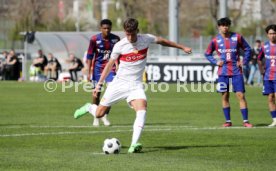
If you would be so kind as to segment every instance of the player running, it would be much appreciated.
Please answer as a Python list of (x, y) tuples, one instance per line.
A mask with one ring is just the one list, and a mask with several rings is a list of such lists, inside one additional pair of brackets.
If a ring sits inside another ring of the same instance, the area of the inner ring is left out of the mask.
[[(115, 44), (120, 40), (119, 36), (116, 35), (111, 33), (112, 26), (112, 22), (108, 19), (103, 19), (100, 24), (100, 27), (101, 33), (100, 33), (96, 35), (92, 36), (87, 53), (87, 61), (88, 73), (87, 80), (91, 80), (95, 85), (94, 86), (97, 84), (104, 69), (107, 64), (110, 57), (111, 52)], [(116, 74), (115, 73), (116, 68), (114, 64), (111, 70), (108, 74), (104, 81), (109, 84), (113, 79)], [(110, 109), (109, 107), (109, 109), (101, 119), (106, 127), (107, 126), (111, 125), (107, 118), (107, 114), (109, 113)], [(98, 92), (97, 96), (92, 96), (93, 105), (94, 104), (99, 105), (100, 98), (101, 92)], [(99, 119), (95, 117), (94, 116), (93, 126), (99, 126)], [(75, 117), (76, 119), (79, 117)]]
[[(233, 126), (230, 117), (229, 89), (229, 85), (232, 81), (233, 91), (235, 92), (240, 104), (240, 110), (242, 114), (244, 127), (253, 127), (253, 125), (249, 123), (248, 118), (248, 112), (247, 103), (244, 95), (245, 91), (244, 81), (242, 73), (242, 65), (248, 63), (251, 55), (251, 48), (243, 37), (239, 34), (229, 31), (231, 23), (231, 19), (227, 18), (222, 18), (217, 21), (219, 32), (217, 36), (213, 38), (208, 47), (205, 53), (205, 57), (213, 64), (219, 66), (218, 73), (218, 80), (217, 91), (222, 94), (222, 105), (224, 114), (226, 121), (222, 126), (227, 127)], [(241, 48), (244, 52), (243, 62), (240, 61), (239, 52)], [(215, 50), (220, 59), (215, 59), (213, 55)]]
[[(267, 126), (271, 127), (275, 127), (276, 125), (276, 107), (275, 103), (276, 83), (276, 33), (276, 25), (274, 24), (266, 27), (265, 31), (266, 31), (269, 41), (266, 41), (262, 47), (258, 57), (258, 62), (261, 74), (264, 75), (264, 82), (263, 93), (264, 95), (268, 95), (268, 102), (269, 108), (273, 121), (270, 125)], [(265, 58), (265, 62), (264, 63), (262, 62), (263, 58)]]
[(172, 42), (163, 38), (159, 37), (149, 34), (138, 34), (139, 31), (138, 26), (138, 21), (132, 18), (128, 18), (124, 23), (124, 29), (126, 37), (124, 38), (115, 45), (112, 52), (111, 57), (101, 76), (101, 77), (93, 93), (96, 98), (103, 84), (103, 82), (108, 75), (108, 74), (112, 69), (115, 62), (118, 58), (120, 62), (119, 68), (117, 74), (111, 84), (107, 88), (102, 98), (99, 106), (95, 104), (91, 105), (87, 104), (82, 107), (75, 112), (75, 117), (78, 117), (84, 114), (88, 111), (93, 115), (98, 118), (103, 117), (110, 106), (116, 103), (121, 100), (126, 99), (127, 103), (135, 110), (136, 114), (136, 118), (133, 125), (133, 132), (131, 145), (128, 151), (130, 153), (141, 152), (142, 146), (138, 141), (145, 123), (146, 114), (147, 106), (147, 101), (145, 93), (143, 87), (142, 77), (145, 67), (148, 48), (151, 43), (159, 44), (180, 49), (187, 53), (191, 53), (191, 48), (187, 47), (183, 45)]

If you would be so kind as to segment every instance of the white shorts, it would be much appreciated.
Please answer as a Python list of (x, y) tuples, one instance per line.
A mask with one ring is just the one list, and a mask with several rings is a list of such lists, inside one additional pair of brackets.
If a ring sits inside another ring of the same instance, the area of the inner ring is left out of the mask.
[(143, 86), (142, 82), (131, 82), (124, 80), (116, 78), (114, 78), (114, 80), (110, 83), (105, 92), (100, 102), (100, 105), (106, 106), (110, 106), (120, 101), (121, 100), (126, 99), (127, 102), (130, 106), (130, 102), (133, 100), (138, 99), (142, 99), (147, 100), (146, 97)]

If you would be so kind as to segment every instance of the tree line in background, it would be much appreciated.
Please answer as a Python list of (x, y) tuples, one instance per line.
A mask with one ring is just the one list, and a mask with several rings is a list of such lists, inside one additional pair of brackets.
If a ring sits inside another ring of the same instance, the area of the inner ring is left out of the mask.
[[(7, 39), (12, 41), (22, 39), (19, 33), (27, 31), (76, 31), (76, 16), (73, 8), (74, 0), (20, 0), (0, 0), (0, 16), (1, 22), (0, 27), (2, 34), (9, 35)], [(110, 0), (111, 3), (108, 6), (108, 17), (114, 22), (113, 30), (122, 30), (122, 21), (128, 17), (133, 17), (138, 19), (140, 23), (140, 29), (142, 33), (149, 32), (164, 36), (168, 36), (168, 0)], [(201, 35), (212, 35), (216, 34), (216, 19), (218, 18), (219, 0), (179, 0), (179, 24), (180, 37), (197, 37)], [(94, 31), (98, 30), (98, 21), (101, 20), (101, 0), (79, 0), (79, 21), (80, 31)], [(264, 28), (269, 22), (274, 21), (275, 16), (267, 16), (267, 18), (259, 22), (253, 20), (247, 27), (239, 27), (239, 21), (241, 18), (242, 6), (245, 0), (232, 0), (241, 4), (239, 8), (229, 8), (228, 14), (233, 21), (233, 30), (238, 31), (246, 35), (256, 35), (256, 27)], [(271, 10), (275, 10), (275, 6), (276, 0), (263, 0), (262, 3), (267, 3)], [(263, 13), (268, 12), (265, 9)], [(271, 14), (276, 13), (272, 11)]]

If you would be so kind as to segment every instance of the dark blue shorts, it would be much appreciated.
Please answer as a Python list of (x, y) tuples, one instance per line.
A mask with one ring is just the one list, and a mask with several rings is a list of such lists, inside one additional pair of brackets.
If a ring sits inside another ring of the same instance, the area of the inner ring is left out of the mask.
[[(116, 75), (114, 71), (111, 71), (107, 77), (106, 76), (105, 82), (112, 82), (112, 81), (115, 76)], [(95, 73), (94, 71), (93, 75), (92, 80), (96, 82), (98, 82), (101, 76), (101, 73)]]
[[(92, 83), (92, 88), (95, 88), (101, 76), (101, 73), (97, 72), (99, 73), (95, 73), (94, 71), (93, 76), (91, 81)], [(105, 83), (109, 83), (112, 82), (112, 81), (115, 76), (116, 75), (114, 71), (111, 71), (107, 77), (106, 76)]]
[(264, 80), (263, 85), (263, 95), (268, 95), (272, 93), (276, 93), (276, 80)]
[(221, 92), (219, 93), (225, 92), (229, 92), (230, 90), (229, 91), (229, 86), (232, 82), (233, 92), (243, 92), (244, 94), (245, 90), (243, 75), (235, 75), (233, 76), (219, 76), (217, 86), (217, 92)]

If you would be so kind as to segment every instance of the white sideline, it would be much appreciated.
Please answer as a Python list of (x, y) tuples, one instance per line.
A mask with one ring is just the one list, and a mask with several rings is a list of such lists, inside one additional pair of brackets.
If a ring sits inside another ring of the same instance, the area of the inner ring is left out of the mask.
[[(12, 128), (10, 129), (15, 128), (95, 128), (91, 125), (85, 125), (87, 126), (80, 125), (82, 126), (66, 125), (68, 126), (64, 125), (57, 126), (45, 125), (40, 126), (38, 125), (31, 125), (29, 126), (6, 126), (0, 127), (0, 129), (3, 128)], [(181, 128), (191, 128), (195, 126), (186, 126), (178, 125), (180, 126), (172, 125), (146, 125), (145, 128), (158, 128), (163, 127), (168, 128), (166, 127), (172, 128), (176, 127)], [(113, 126), (113, 125), (106, 128), (131, 128), (134, 126), (130, 125), (117, 125)]]
[[(153, 125), (155, 126), (148, 125), (150, 126), (145, 126), (145, 127), (144, 131), (149, 132), (171, 131), (188, 130), (222, 130), (243, 129), (249, 130), (260, 129), (274, 129), (270, 127), (255, 127), (251, 128), (239, 127), (222, 128), (224, 127), (202, 127), (184, 126), (178, 125), (180, 126), (170, 125)], [(130, 132), (133, 130), (131, 129), (127, 129), (125, 130), (106, 130), (98, 131), (96, 130), (92, 131), (88, 131), (68, 132), (46, 132), (30, 133), (26, 133), (4, 134), (0, 134), (0, 137), (12, 137), (33, 136), (39, 136), (56, 135), (60, 135), (81, 134), (88, 134), (107, 133), (126, 132)], [(12, 127), (0, 127), (1, 128), (52, 128), (94, 128), (91, 126), (27, 126), (29, 127), (23, 126), (14, 126)], [(110, 126), (112, 127), (107, 127), (110, 128), (130, 128), (133, 126)]]
[[(36, 133), (27, 133), (17, 134), (19, 133), (15, 134), (0, 134), (0, 137), (14, 137), (31, 136), (39, 136), (56, 135), (63, 135), (80, 134), (91, 134), (104, 133), (108, 133), (112, 132), (110, 133), (123, 132), (130, 132), (133, 130), (111, 130), (109, 131), (90, 131), (74, 132), (50, 132), (46, 133), (42, 132)], [(161, 131), (169, 131), (172, 129), (148, 129), (144, 131), (150, 132)]]
[[(224, 127), (201, 127), (193, 126), (175, 125), (146, 125), (145, 128), (182, 128), (187, 129), (204, 130), (223, 129), (252, 129), (267, 128), (269, 129), (274, 127), (263, 126), (261, 126), (250, 128), (248, 128), (241, 126)], [(41, 126), (37, 125), (31, 125), (29, 126), (6, 126), (0, 127), (0, 131), (2, 129), (9, 129), (28, 128), (89, 128), (93, 129), (94, 128), (92, 125), (88, 125), (84, 126), (83, 125), (79, 126), (71, 125), (62, 125), (58, 126), (44, 125)], [(101, 127), (104, 128), (131, 128), (134, 126), (130, 125), (117, 125), (113, 126), (114, 125), (107, 127)], [(99, 128), (101, 128), (100, 126)]]

